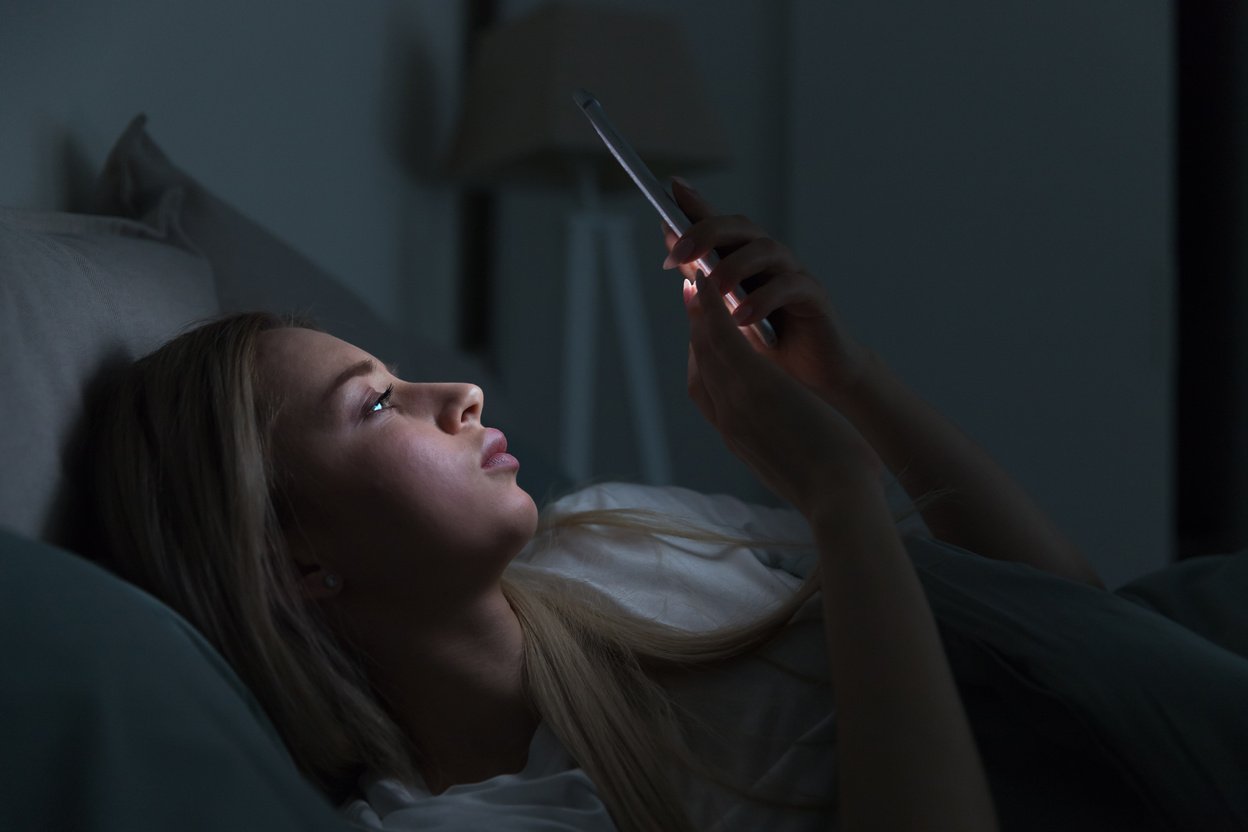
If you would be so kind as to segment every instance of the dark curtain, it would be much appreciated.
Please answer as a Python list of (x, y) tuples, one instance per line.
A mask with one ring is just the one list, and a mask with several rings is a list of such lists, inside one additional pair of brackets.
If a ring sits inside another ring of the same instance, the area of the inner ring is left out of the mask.
[(1180, 558), (1247, 548), (1248, 458), (1245, 425), (1248, 414), (1248, 334), (1244, 319), (1248, 306), (1244, 272), (1248, 264), (1248, 187), (1248, 31), (1245, 4), (1236, 0), (1176, 0), (1177, 144), (1178, 377), (1176, 390), (1177, 530)]

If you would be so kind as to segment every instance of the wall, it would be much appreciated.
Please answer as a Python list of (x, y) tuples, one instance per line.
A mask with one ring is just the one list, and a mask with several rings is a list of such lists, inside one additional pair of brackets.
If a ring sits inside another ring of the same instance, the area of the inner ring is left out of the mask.
[(794, 97), (787, 160), (793, 243), (827, 281), (855, 332), (878, 349), (905, 379), (993, 454), (1081, 546), (1111, 584), (1165, 563), (1171, 554), (1172, 504), (1173, 293), (1172, 72), (1169, 4), (1156, 0), (1004, 2), (986, 0), (833, 3), (796, 0), (789, 37)]
[[(689, 175), (702, 192), (725, 211), (745, 213), (783, 239), (783, 100), (777, 93), (784, 88), (784, 17), (775, 12), (782, 4), (760, 0), (740, 0), (728, 3), (705, 0), (675, 4), (650, 0), (626, 3), (600, 3), (670, 15), (696, 47), (694, 56), (735, 160), (727, 169)], [(550, 413), (546, 443), (553, 453), (559, 448), (560, 370), (563, 352), (564, 233), (567, 216), (577, 205), (572, 195), (516, 191), (500, 194), (498, 268), (495, 278), (499, 300), (495, 357), (513, 397), (522, 394)], [(674, 482), (703, 492), (732, 494), (757, 503), (771, 498), (745, 465), (728, 451), (716, 431), (702, 418), (686, 394), (687, 326), (678, 273), (659, 268), (665, 254), (655, 214), (638, 193), (626, 192), (606, 199), (608, 208), (631, 217), (639, 267), (637, 291), (644, 308), (660, 394), (664, 403)], [(599, 479), (641, 480), (638, 446), (623, 384), (624, 369), (611, 316), (605, 311), (599, 335), (596, 409), (593, 418), (599, 442), (593, 462)], [(500, 17), (505, 20), (536, 8), (537, 0), (500, 2)]]
[[(679, 4), (647, 0), (624, 5), (668, 12), (685, 27), (736, 159), (732, 168), (692, 178), (725, 211), (746, 213), (787, 243), (826, 281), (851, 327), (1013, 472), (1114, 582), (1165, 562), (1170, 530), (1171, 256), (1169, 5), (1156, 0), (958, 3), (701, 0)], [(0, 202), (42, 208), (72, 206), (131, 115), (146, 110), (152, 133), (183, 167), (355, 288), (383, 317), (444, 343), (455, 343), (456, 188), (437, 169), (458, 110), (463, 4), (437, 1), (173, 4), (151, 0), (6, 2), (0, 41)], [(568, 195), (507, 192), (499, 196), (496, 359), (511, 397), (550, 417), (540, 442), (558, 448), (564, 219), (575, 203)], [(637, 196), (625, 193), (611, 203), (634, 218), (640, 282), (679, 485), (766, 502), (773, 500), (698, 414), (685, 393), (686, 325), (675, 274), (658, 269), (663, 253), (652, 213)], [(602, 441), (595, 464), (601, 478), (637, 478), (636, 444), (622, 392), (619, 351), (601, 349), (596, 417)], [(533, 8), (536, 0), (500, 2), (504, 20)]]
[[(696, 178), (701, 189), (726, 211), (746, 213), (789, 243), (830, 289), (852, 331), (880, 351), (902, 377), (982, 444), (1025, 486), (1113, 584), (1166, 563), (1171, 554), (1172, 246), (1170, 11), (1161, 0), (1038, 4), (968, 0), (950, 3), (760, 2), (628, 3), (668, 12), (695, 37), (697, 55), (737, 160), (731, 169)], [(498, 357), (508, 383), (550, 411), (549, 447), (557, 449), (562, 307), (564, 217), (575, 205), (567, 196), (511, 193), (501, 198)], [(675, 279), (657, 268), (663, 254), (649, 209), (639, 197), (625, 193), (613, 206), (633, 216), (643, 272), (639, 278), (680, 485), (774, 502), (697, 414), (684, 391), (686, 328)], [(637, 447), (622, 390), (611, 383), (623, 372), (608, 317), (601, 332), (596, 420), (602, 442), (595, 461), (603, 477), (638, 478)], [(536, 2), (501, 3), (504, 18), (532, 9)]]
[(453, 344), (455, 249), (445, 241), (454, 239), (455, 186), (439, 179), (429, 160), (453, 126), (462, 54), (459, 4), (412, 0), (367, 3), (222, 0), (211, 3), (170, 3), (159, 0), (41, 0), (37, 3), (5, 0), (0, 40), (0, 203), (38, 209), (77, 208), (113, 142), (134, 113), (147, 112), (151, 134), (179, 165), (358, 291), (382, 317)]

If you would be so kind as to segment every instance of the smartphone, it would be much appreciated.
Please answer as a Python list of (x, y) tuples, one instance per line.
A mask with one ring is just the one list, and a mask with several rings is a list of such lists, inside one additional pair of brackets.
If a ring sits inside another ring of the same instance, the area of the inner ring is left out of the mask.
[[(611, 153), (657, 211), (665, 223), (679, 235), (683, 234), (693, 225), (672, 196), (660, 185), (659, 181), (608, 120), (601, 105), (590, 92), (582, 89), (573, 94), (574, 101), (586, 116)], [(768, 347), (776, 347), (777, 339), (773, 326), (766, 317), (750, 326)], [(734, 310), (748, 295), (739, 285), (723, 297), (729, 309)], [(695, 261), (704, 274), (709, 274), (720, 261), (714, 250)]]

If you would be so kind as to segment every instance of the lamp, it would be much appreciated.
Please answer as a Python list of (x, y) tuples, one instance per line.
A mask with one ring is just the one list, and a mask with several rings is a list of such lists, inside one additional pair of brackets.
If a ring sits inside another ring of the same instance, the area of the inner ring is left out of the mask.
[(464, 180), (481, 185), (537, 186), (576, 189), (578, 206), (567, 219), (566, 278), (561, 458), (569, 474), (579, 482), (589, 477), (598, 284), (605, 279), (617, 324), (645, 481), (658, 484), (670, 481), (670, 464), (645, 322), (634, 287), (639, 286), (629, 218), (603, 209), (601, 191), (633, 186), (573, 102), (572, 94), (581, 87), (593, 90), (632, 145), (660, 179), (728, 162), (728, 152), (693, 65), (691, 47), (672, 18), (600, 6), (554, 3), (484, 33), (475, 44), (458, 131), (449, 156), (449, 169)]

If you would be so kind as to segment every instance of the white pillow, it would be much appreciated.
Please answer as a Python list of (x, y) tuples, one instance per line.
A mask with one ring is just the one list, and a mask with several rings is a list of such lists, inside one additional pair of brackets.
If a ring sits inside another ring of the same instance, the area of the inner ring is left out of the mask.
[[(790, 595), (802, 580), (782, 570), (769, 568), (748, 548), (669, 537), (649, 538), (594, 526), (561, 531), (553, 546), (548, 547), (535, 540), (516, 560), (586, 582), (606, 593), (629, 611), (689, 630), (709, 629), (729, 623), (742, 611), (756, 613)], [(809, 528), (798, 512), (751, 505), (729, 495), (706, 495), (681, 487), (611, 482), (587, 487), (557, 500), (547, 510), (562, 514), (603, 508), (646, 508), (677, 515), (724, 532), (761, 534), (800, 540), (810, 538)]]
[[(689, 630), (703, 630), (752, 619), (791, 596), (810, 567), (815, 550), (736, 546), (666, 537), (651, 538), (594, 527), (561, 531), (552, 546), (537, 539), (518, 555), (517, 561), (586, 582), (605, 593), (630, 612)], [(681, 517), (696, 524), (733, 534), (812, 543), (809, 525), (799, 511), (747, 503), (731, 495), (708, 495), (678, 486), (655, 486), (611, 481), (583, 488), (553, 502), (546, 510), (561, 513), (608, 508), (647, 508)], [(889, 487), (890, 505), (896, 513), (909, 507), (909, 501), (900, 487)], [(927, 529), (917, 515), (900, 526), (900, 533), (923, 535)]]
[(6, 469), (0, 481), (0, 523), (24, 535), (78, 550), (83, 546), (78, 486), (84, 461), (79, 446), (84, 399), (105, 374), (134, 360), (194, 323), (219, 313), (208, 262), (186, 242), (175, 220), (183, 193), (172, 189), (140, 220), (0, 208), (0, 390), (0, 457)]

